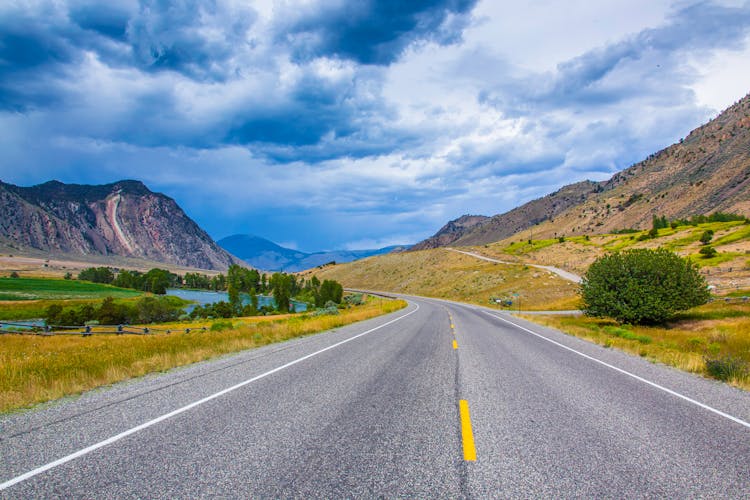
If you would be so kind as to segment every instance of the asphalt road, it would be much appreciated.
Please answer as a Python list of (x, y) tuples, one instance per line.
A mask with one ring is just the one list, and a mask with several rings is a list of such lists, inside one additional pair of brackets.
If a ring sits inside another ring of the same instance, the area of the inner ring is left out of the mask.
[(0, 420), (0, 498), (323, 497), (699, 497), (749, 498), (750, 490), (750, 394), (604, 348), (482, 308), (411, 297), (408, 310), (325, 333), (131, 381)]

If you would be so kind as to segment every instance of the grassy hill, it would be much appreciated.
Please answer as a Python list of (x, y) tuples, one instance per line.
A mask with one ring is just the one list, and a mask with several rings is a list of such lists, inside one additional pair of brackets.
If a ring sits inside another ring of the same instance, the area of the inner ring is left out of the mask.
[[(532, 240), (513, 238), (481, 246), (463, 248), (492, 258), (518, 263), (513, 265), (491, 263), (444, 249), (434, 249), (376, 256), (356, 262), (326, 267), (309, 271), (322, 279), (335, 279), (347, 287), (420, 295), (488, 305), (490, 297), (513, 299), (513, 310), (518, 306), (515, 294), (519, 295), (522, 310), (564, 310), (578, 307), (577, 286), (546, 271), (526, 266), (530, 264), (550, 265), (583, 275), (592, 261), (609, 251), (639, 248), (665, 247), (696, 262), (716, 293), (723, 294), (750, 289), (750, 225), (742, 221), (707, 223), (660, 229), (656, 238), (650, 238), (647, 231), (619, 234), (608, 234)], [(714, 258), (704, 258), (698, 253), (702, 247), (700, 237), (708, 230), (715, 232), (710, 244), (719, 252)]]
[(518, 308), (518, 299), (521, 308), (526, 310), (571, 309), (578, 308), (577, 285), (546, 271), (532, 268), (522, 265), (506, 265), (491, 263), (443, 249), (435, 249), (377, 256), (355, 262), (316, 269), (307, 273), (317, 275), (319, 279), (335, 279), (348, 288), (376, 290), (435, 297), (487, 305), (491, 297), (513, 299), (513, 309)]
[[(656, 238), (647, 238), (648, 230), (627, 234), (608, 234), (566, 237), (562, 241), (558, 238), (533, 239), (530, 244), (528, 239), (513, 237), (497, 242), (472, 248), (477, 253), (504, 260), (556, 266), (582, 275), (595, 259), (607, 252), (632, 248), (650, 248), (663, 247), (695, 261), (710, 284), (716, 287), (716, 292), (725, 293), (739, 289), (750, 289), (750, 225), (741, 221), (708, 223), (660, 229)], [(714, 232), (710, 245), (719, 252), (714, 258), (704, 258), (698, 253), (703, 246), (699, 239), (708, 229)]]

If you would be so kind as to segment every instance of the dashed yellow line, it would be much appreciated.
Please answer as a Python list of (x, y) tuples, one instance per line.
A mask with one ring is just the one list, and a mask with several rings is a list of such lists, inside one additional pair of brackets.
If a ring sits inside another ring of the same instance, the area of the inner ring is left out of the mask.
[(454, 338), (453, 343), (453, 349), (458, 349), (458, 345), (456, 340)]
[(465, 400), (459, 400), (459, 406), (464, 457), (464, 461), (476, 461), (476, 452), (473, 433), (471, 423), (468, 402)]

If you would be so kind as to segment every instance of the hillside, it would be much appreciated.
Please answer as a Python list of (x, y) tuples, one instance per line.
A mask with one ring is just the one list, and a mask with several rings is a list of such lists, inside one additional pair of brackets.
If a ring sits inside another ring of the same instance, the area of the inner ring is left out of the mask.
[[(480, 245), (495, 242), (523, 232), (522, 239), (532, 237), (549, 238), (562, 235), (602, 234), (625, 228), (644, 229), (650, 227), (653, 215), (677, 219), (719, 211), (750, 215), (750, 94), (706, 124), (693, 131), (683, 140), (616, 174), (607, 181), (597, 183), (586, 181), (566, 186), (556, 192), (470, 227), (460, 228), (451, 242), (440, 245)], [(422, 248), (423, 241), (415, 248)]]
[(466, 215), (449, 222), (444, 226), (433, 236), (414, 245), (410, 250), (422, 250), (447, 246), (452, 244), (477, 226), (485, 223), (491, 219), (481, 215)]
[[(740, 290), (750, 290), (750, 224), (742, 221), (728, 222), (713, 222), (660, 229), (656, 238), (648, 237), (647, 231), (627, 234), (608, 234), (567, 237), (563, 238), (535, 239), (531, 242), (512, 237), (501, 241), (472, 248), (475, 253), (502, 260), (554, 266), (582, 275), (594, 260), (608, 251), (623, 250), (634, 248), (650, 248), (663, 247), (691, 259), (699, 265), (703, 274), (716, 293), (724, 294)], [(709, 245), (719, 252), (712, 258), (704, 258), (699, 252), (704, 246), (699, 239), (707, 231), (714, 231)]]
[(220, 247), (193, 221), (181, 209), (174, 200), (162, 194), (151, 192), (142, 182), (128, 180), (104, 185), (76, 185), (52, 181), (32, 187), (22, 187), (0, 182), (0, 245), (19, 253), (40, 251), (50, 255), (75, 257), (112, 256), (142, 259), (176, 265), (207, 269), (225, 269), (237, 260)]
[(283, 247), (266, 239), (252, 235), (233, 235), (217, 241), (219, 245), (232, 254), (242, 259), (249, 264), (258, 269), (269, 271), (278, 271), (297, 272), (333, 262), (342, 263), (353, 261), (375, 255), (397, 251), (402, 247), (392, 246), (378, 249), (366, 250), (339, 250), (309, 253)]
[(355, 262), (310, 270), (306, 275), (315, 274), (320, 280), (334, 279), (348, 288), (376, 290), (435, 297), (487, 305), (491, 297), (513, 300), (513, 308), (520, 306), (524, 309), (573, 309), (578, 307), (577, 285), (547, 271), (532, 268), (522, 265), (505, 265), (492, 263), (443, 249), (426, 250), (376, 256)]

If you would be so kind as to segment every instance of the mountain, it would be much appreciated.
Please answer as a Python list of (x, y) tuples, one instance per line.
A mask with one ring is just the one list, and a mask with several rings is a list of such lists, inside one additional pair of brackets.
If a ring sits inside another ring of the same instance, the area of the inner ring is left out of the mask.
[(280, 246), (266, 239), (257, 236), (244, 234), (239, 234), (226, 237), (217, 241), (218, 245), (230, 253), (242, 259), (257, 269), (277, 271), (275, 270), (290, 270), (288, 267), (290, 263), (296, 262), (308, 256), (309, 254)]
[(403, 247), (394, 246), (371, 250), (358, 250), (352, 251), (342, 250), (323, 252), (307, 253), (283, 247), (266, 239), (252, 235), (232, 235), (217, 241), (220, 246), (256, 268), (269, 271), (279, 271), (296, 272), (320, 266), (334, 261), (338, 263), (349, 262), (375, 255), (397, 251)]
[(238, 261), (221, 248), (193, 221), (181, 209), (174, 200), (162, 194), (152, 192), (140, 181), (124, 180), (104, 185), (87, 185), (69, 184), (53, 181), (30, 187), (20, 187), (0, 181), (0, 243), (22, 250), (32, 249), (75, 256), (98, 255), (132, 257), (182, 266), (221, 270)]
[[(601, 182), (584, 181), (566, 186), (554, 193), (527, 203), (510, 211), (473, 224), (462, 224), (463, 217), (449, 223), (434, 236), (416, 245), (413, 249), (452, 245), (461, 246), (481, 245), (505, 239), (527, 230), (523, 237), (550, 238), (557, 236), (604, 233), (626, 228), (645, 229), (651, 226), (653, 216), (665, 216), (670, 220), (719, 211), (750, 215), (750, 95), (748, 95), (679, 142), (616, 174), (609, 180)], [(450, 238), (440, 237), (448, 227), (456, 228), (450, 234)]]
[(488, 221), (491, 218), (481, 215), (464, 215), (461, 217), (449, 222), (444, 226), (433, 236), (413, 246), (410, 250), (421, 250), (446, 246), (450, 245), (467, 233), (473, 228)]

